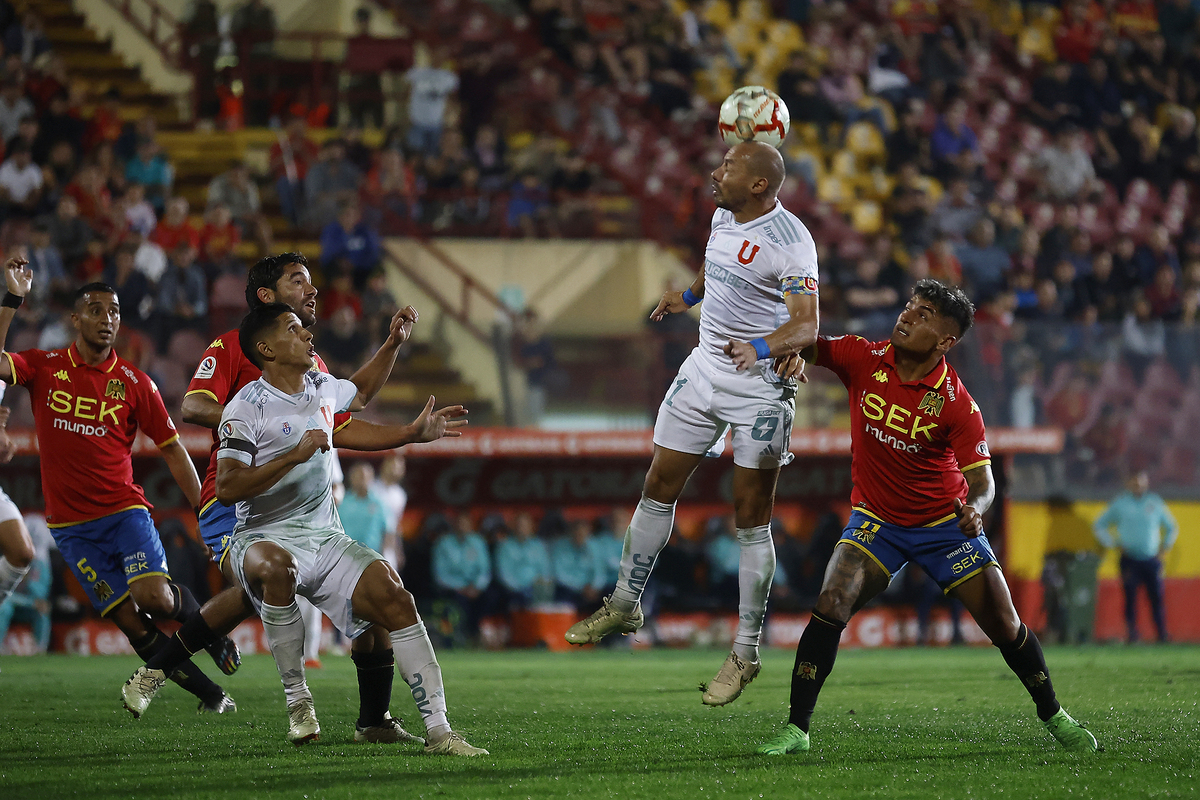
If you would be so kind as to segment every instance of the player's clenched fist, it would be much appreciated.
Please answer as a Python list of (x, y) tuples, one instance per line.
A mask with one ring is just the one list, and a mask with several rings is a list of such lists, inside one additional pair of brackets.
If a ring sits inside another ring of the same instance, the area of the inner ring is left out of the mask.
[(327, 452), (330, 448), (330, 442), (328, 434), (324, 431), (315, 429), (306, 431), (292, 452), (298, 464), (306, 461), (319, 450)]
[(408, 340), (411, 334), (413, 325), (418, 321), (419, 315), (415, 308), (410, 305), (396, 312), (389, 325), (389, 339), (393, 345), (398, 346)]
[(965, 504), (958, 498), (953, 498), (954, 514), (958, 517), (958, 528), (966, 535), (973, 538), (983, 534), (983, 524), (982, 517), (974, 507)]
[(28, 267), (28, 262), (24, 257), (14, 256), (5, 262), (5, 279), (7, 291), (12, 294), (23, 297), (30, 291), (32, 280), (32, 271)]

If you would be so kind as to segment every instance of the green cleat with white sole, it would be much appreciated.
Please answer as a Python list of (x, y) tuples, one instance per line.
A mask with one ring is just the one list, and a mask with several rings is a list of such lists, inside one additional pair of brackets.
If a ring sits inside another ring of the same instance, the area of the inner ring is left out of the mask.
[(794, 724), (789, 723), (780, 735), (757, 748), (756, 753), (764, 755), (783, 755), (791, 753), (808, 751), (810, 747), (810, 741), (808, 733), (800, 729)]
[(1087, 753), (1094, 753), (1101, 749), (1094, 735), (1069, 715), (1061, 706), (1059, 711), (1043, 723), (1047, 729), (1065, 749), (1072, 752)]

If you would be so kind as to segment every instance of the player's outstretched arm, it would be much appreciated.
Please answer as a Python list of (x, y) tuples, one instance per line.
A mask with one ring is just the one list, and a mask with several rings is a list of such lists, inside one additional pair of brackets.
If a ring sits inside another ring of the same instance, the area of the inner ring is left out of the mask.
[[(0, 305), (0, 352), (5, 349), (8, 330), (17, 310), (30, 290), (32, 282), (32, 272), (28, 267), (28, 260), (19, 256), (7, 260), (4, 266), (5, 280), (7, 293)], [(14, 378), (9, 358), (0, 358), (0, 379), (11, 384)]]
[(669, 291), (665, 292), (658, 305), (650, 315), (650, 319), (654, 321), (661, 321), (669, 314), (675, 314), (684, 313), (694, 305), (704, 298), (705, 274), (702, 266), (699, 274), (688, 289), (683, 292)]
[(201, 492), (201, 484), (193, 462), (186, 449), (178, 438), (174, 441), (161, 447), (160, 451), (174, 478), (186, 497), (192, 508), (199, 508)]
[(225, 406), (205, 394), (197, 391), (187, 395), (183, 400), (181, 406), (181, 417), (183, 421), (189, 424), (199, 425), (214, 430), (218, 428)]
[(328, 435), (323, 430), (307, 430), (295, 448), (261, 465), (250, 466), (231, 458), (219, 458), (217, 464), (216, 495), (221, 504), (230, 505), (254, 497), (270, 489), (294, 467), (305, 462), (318, 451), (327, 451), (330, 447)]
[(410, 337), (413, 325), (419, 320), (419, 313), (411, 306), (406, 306), (395, 314), (390, 323), (388, 337), (371, 359), (354, 373), (350, 378), (359, 391), (349, 410), (355, 411), (363, 409), (385, 384), (394, 366), (400, 346)]
[(758, 347), (752, 342), (740, 342), (732, 339), (724, 348), (725, 354), (730, 356), (739, 371), (746, 370), (761, 358), (778, 358), (798, 353), (803, 355), (804, 351), (815, 344), (819, 326), (819, 304), (817, 294), (793, 294), (785, 298), (790, 317), (786, 322), (773, 332), (762, 338)]
[(460, 437), (468, 423), (466, 418), (468, 411), (461, 405), (450, 406), (434, 411), (434, 399), (431, 395), (424, 410), (413, 423), (406, 425), (382, 425), (355, 418), (334, 434), (333, 443), (335, 447), (359, 451), (377, 451), (394, 449), (408, 444), (433, 441), (445, 437)]
[(983, 531), (982, 515), (990, 508), (995, 496), (995, 484), (990, 465), (985, 465), (966, 471), (964, 476), (968, 484), (968, 494), (965, 502), (959, 498), (953, 499), (955, 513), (958, 518), (958, 526), (963, 533), (971, 537), (979, 536)]

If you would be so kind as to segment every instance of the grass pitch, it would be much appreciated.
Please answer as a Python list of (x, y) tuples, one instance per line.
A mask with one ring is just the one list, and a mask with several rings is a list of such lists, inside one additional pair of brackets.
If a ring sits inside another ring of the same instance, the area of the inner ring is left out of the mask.
[[(805, 755), (769, 758), (754, 755), (752, 750), (785, 720), (792, 653), (766, 650), (762, 674), (736, 703), (718, 710), (702, 707), (697, 686), (715, 673), (725, 655), (718, 651), (441, 652), (454, 726), (493, 755), (472, 760), (426, 757), (415, 747), (353, 744), (358, 692), (350, 659), (332, 657), (309, 677), (323, 731), (321, 741), (298, 749), (286, 742), (283, 692), (271, 659), (253, 656), (224, 685), (240, 705), (238, 714), (225, 717), (196, 717), (193, 698), (169, 683), (141, 721), (121, 708), (118, 687), (138, 664), (133, 658), (12, 657), (0, 660), (0, 799), (249, 797), (250, 798), (654, 798), (953, 798), (1200, 798), (1200, 647), (1049, 648), (1048, 660), (1059, 696), (1073, 715), (1090, 726), (1106, 750), (1091, 758), (1065, 754), (1037, 722), (1032, 703), (993, 648), (842, 652), (813, 720), (813, 750)], [(416, 710), (398, 678), (392, 710), (413, 722)]]

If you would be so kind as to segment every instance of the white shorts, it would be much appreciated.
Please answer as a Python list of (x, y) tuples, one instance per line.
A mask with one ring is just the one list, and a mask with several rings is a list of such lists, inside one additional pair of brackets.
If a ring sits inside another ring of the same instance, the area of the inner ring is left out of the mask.
[(345, 636), (353, 640), (373, 624), (352, 614), (352, 595), (365, 569), (373, 562), (383, 560), (381, 555), (340, 531), (331, 531), (327, 534), (315, 534), (310, 538), (277, 537), (255, 531), (235, 532), (229, 555), (236, 580), (261, 616), (262, 602), (250, 589), (244, 573), (244, 558), (250, 546), (267, 540), (285, 549), (295, 560), (297, 571), (297, 594), (307, 599), (324, 613)]
[(654, 445), (684, 453), (717, 456), (723, 452), (725, 432), (731, 427), (734, 464), (749, 469), (774, 469), (792, 462), (793, 456), (788, 449), (795, 410), (795, 383), (774, 382), (764, 374), (770, 363), (762, 360), (743, 373), (731, 373), (713, 365), (696, 349), (686, 359), (659, 410), (654, 431)]
[(0, 523), (9, 521), (22, 519), (22, 514), (15, 504), (2, 489), (0, 492)]

